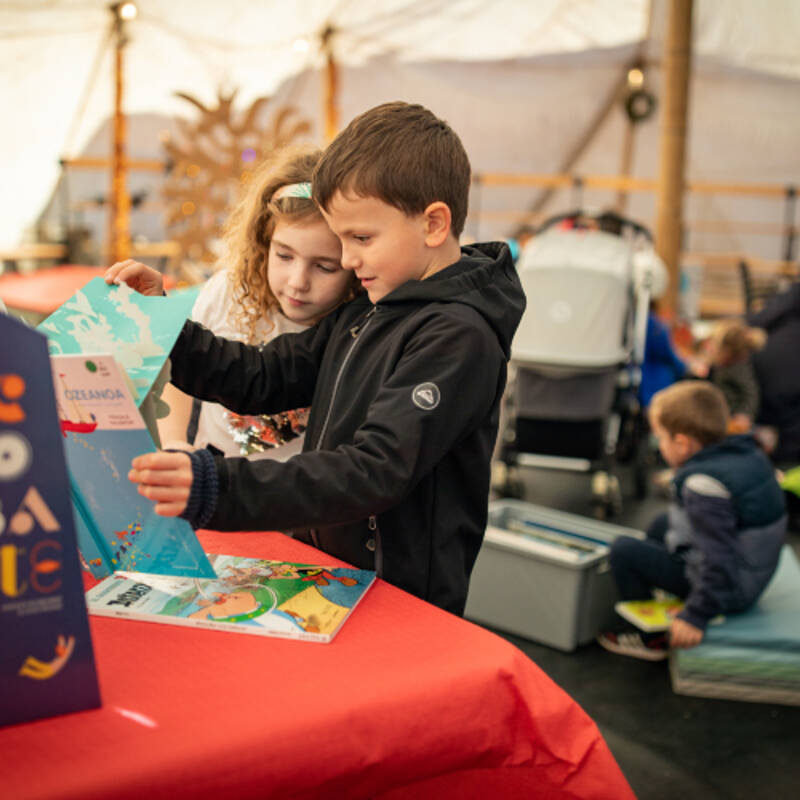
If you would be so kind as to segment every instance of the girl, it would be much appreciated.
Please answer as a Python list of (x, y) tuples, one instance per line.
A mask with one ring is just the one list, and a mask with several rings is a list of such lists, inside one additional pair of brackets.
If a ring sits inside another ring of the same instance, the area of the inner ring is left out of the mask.
[[(322, 151), (304, 145), (280, 150), (255, 170), (242, 199), (225, 226), (226, 264), (204, 286), (194, 306), (192, 317), (218, 335), (251, 344), (262, 344), (281, 334), (300, 332), (356, 293), (354, 274), (340, 268), (341, 246), (312, 201), (309, 179)], [(273, 415), (241, 416), (213, 403), (196, 401), (169, 383), (161, 397), (171, 408), (168, 416), (158, 421), (160, 437), (166, 448), (185, 447), (194, 404), (200, 406), (194, 447), (211, 447), (227, 456), (267, 457), (285, 460), (301, 450), (308, 409), (299, 409)], [(117, 281), (125, 279), (125, 268), (142, 266), (129, 261), (112, 266), (107, 273)]]
[(742, 319), (729, 319), (716, 322), (708, 344), (709, 379), (721, 389), (728, 404), (730, 415), (729, 433), (742, 433), (751, 431), (759, 408), (760, 396), (759, 388), (752, 362), (752, 354), (762, 348), (766, 341), (766, 333), (759, 328), (749, 327)]

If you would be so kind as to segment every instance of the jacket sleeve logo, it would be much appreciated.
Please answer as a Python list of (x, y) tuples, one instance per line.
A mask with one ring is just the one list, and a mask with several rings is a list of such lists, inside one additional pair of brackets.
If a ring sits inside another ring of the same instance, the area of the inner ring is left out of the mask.
[(421, 409), (426, 411), (435, 409), (438, 405), (441, 399), (440, 392), (435, 383), (430, 382), (426, 382), (416, 386), (412, 391), (412, 399), (415, 405)]

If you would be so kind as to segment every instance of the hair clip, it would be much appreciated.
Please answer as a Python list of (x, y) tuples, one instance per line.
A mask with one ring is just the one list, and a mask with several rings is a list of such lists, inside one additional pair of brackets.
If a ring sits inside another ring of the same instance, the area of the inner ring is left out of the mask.
[(273, 201), (289, 197), (296, 197), (300, 198), (311, 199), (312, 195), (312, 188), (310, 182), (302, 182), (300, 183), (287, 184), (281, 187), (273, 194), (272, 199)]

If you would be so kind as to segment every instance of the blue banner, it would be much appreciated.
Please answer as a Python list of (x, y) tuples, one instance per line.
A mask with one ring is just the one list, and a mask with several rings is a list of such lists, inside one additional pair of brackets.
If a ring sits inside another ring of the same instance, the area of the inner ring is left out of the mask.
[(0, 713), (0, 726), (100, 706), (100, 697), (86, 609), (61, 432), (56, 409), (46, 337), (10, 317), (0, 314), (0, 511)]

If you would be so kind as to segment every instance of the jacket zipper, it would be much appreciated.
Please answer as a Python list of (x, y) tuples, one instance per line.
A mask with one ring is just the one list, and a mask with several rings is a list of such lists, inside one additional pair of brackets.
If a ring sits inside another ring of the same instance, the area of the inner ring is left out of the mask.
[(374, 561), (375, 570), (377, 577), (382, 577), (383, 571), (382, 542), (381, 543), (380, 531), (377, 524), (377, 519), (376, 515), (371, 515), (368, 519), (368, 528), (372, 534), (375, 542)]
[(370, 324), (372, 318), (377, 310), (377, 305), (373, 307), (360, 322), (350, 328), (350, 333), (354, 340), (351, 345), (344, 358), (336, 377), (327, 412), (320, 435), (319, 436), (315, 450), (319, 451), (324, 440), (341, 379), (347, 364), (357, 343), (359, 334)]
[[(331, 415), (333, 406), (344, 370), (357, 343), (357, 338), (361, 332), (367, 327), (377, 310), (377, 306), (373, 306), (360, 322), (350, 328), (350, 334), (354, 340), (346, 354), (338, 372), (335, 381), (328, 408), (321, 432), (318, 438), (317, 444), (314, 449), (319, 452), (325, 435)], [(314, 546), (321, 550), (317, 528), (311, 528), (310, 533)], [(374, 516), (369, 519), (374, 522)]]

